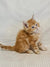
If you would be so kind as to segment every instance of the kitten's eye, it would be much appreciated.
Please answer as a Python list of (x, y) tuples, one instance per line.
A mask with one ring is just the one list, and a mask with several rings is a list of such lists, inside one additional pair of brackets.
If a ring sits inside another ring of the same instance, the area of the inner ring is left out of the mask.
[(37, 27), (37, 24), (36, 25)]
[(34, 26), (31, 27), (34, 28)]

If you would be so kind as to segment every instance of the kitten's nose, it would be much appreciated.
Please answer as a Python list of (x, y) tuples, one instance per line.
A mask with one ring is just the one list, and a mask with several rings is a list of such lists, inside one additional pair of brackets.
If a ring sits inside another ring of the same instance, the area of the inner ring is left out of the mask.
[(38, 31), (38, 28), (37, 29)]
[(36, 29), (37, 30), (38, 30), (37, 26)]

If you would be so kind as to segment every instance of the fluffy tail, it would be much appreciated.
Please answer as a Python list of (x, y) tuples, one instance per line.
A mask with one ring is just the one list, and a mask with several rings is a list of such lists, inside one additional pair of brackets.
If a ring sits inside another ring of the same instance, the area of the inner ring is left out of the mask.
[(1, 44), (0, 43), (0, 47), (11, 51), (15, 51), (15, 47), (13, 46), (5, 46)]

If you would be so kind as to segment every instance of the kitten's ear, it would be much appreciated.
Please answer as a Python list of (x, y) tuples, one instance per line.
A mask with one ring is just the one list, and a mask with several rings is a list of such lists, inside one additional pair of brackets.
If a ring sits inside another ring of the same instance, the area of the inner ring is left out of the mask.
[(40, 27), (40, 25), (41, 24), (37, 23), (38, 27)]
[(34, 13), (32, 16), (32, 19), (34, 19)]
[(26, 24), (23, 20), (23, 25), (27, 28), (28, 28), (27, 23)]

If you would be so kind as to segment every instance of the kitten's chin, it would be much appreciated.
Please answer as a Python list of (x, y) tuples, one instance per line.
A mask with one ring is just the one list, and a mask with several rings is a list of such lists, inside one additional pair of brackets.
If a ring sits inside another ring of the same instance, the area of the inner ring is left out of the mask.
[(39, 34), (39, 32), (32, 32), (29, 34)]

